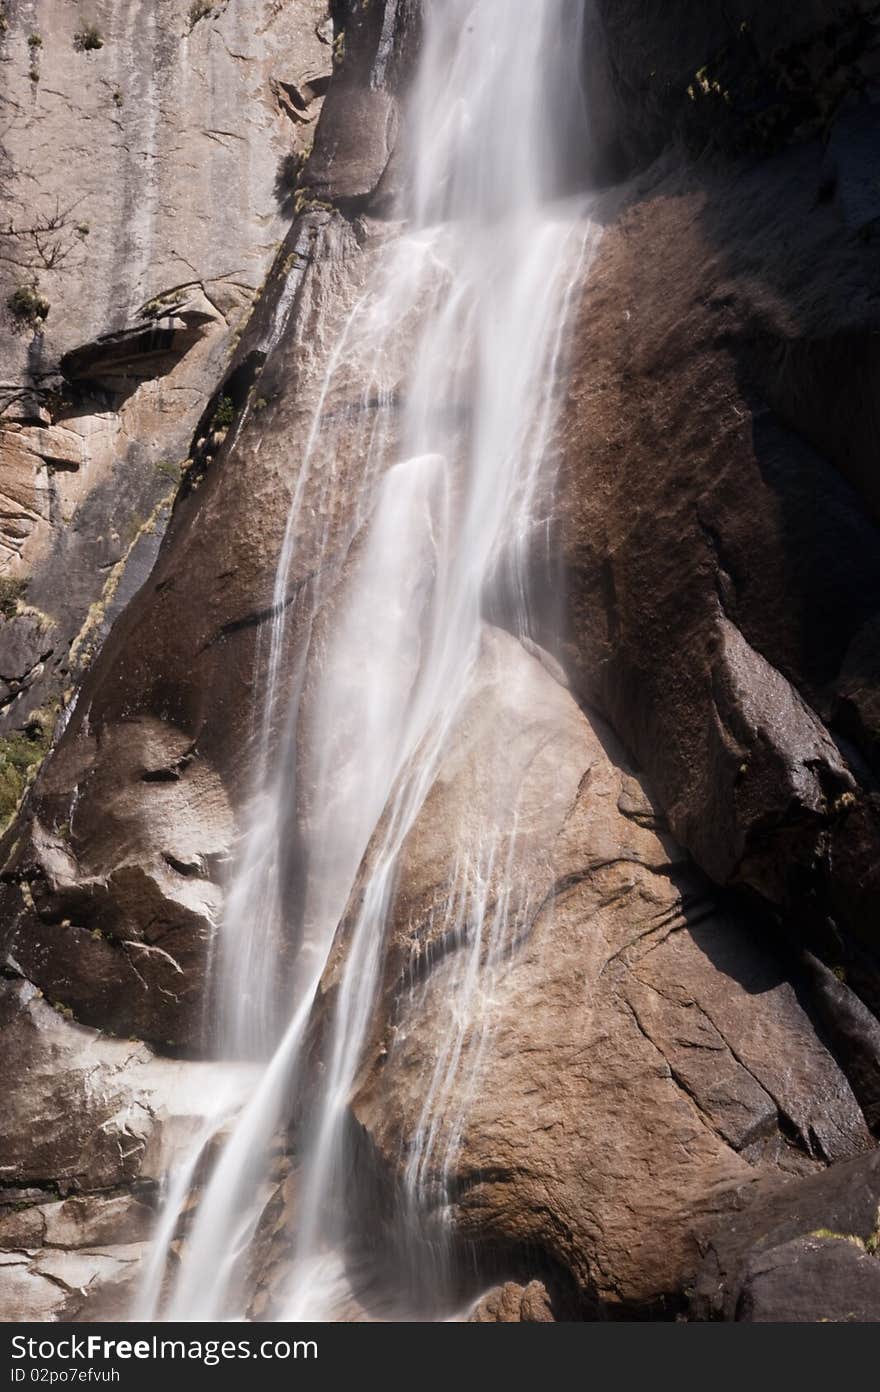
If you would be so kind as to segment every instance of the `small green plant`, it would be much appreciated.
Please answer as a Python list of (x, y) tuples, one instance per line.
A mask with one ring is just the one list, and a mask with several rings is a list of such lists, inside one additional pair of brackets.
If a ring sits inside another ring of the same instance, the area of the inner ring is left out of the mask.
[(25, 584), (23, 580), (3, 576), (0, 580), (0, 614), (6, 619), (10, 619), (16, 614), (18, 607), (18, 602), (22, 597), (25, 591)]
[(0, 828), (4, 828), (12, 818), (31, 778), (47, 752), (51, 737), (50, 725), (38, 711), (24, 731), (18, 731), (0, 740)]
[(140, 311), (140, 316), (148, 318), (162, 317), (167, 315), (172, 306), (180, 302), (181, 294), (180, 290), (171, 290), (158, 294), (144, 304)]
[(157, 471), (174, 482), (179, 483), (184, 465), (166, 460), (159, 460), (155, 466)]
[(28, 46), (33, 50), (37, 50), (41, 48), (43, 42), (41, 36), (36, 33), (32, 33), (28, 38)]
[(76, 52), (86, 52), (102, 49), (104, 41), (96, 25), (90, 24), (75, 33), (73, 42)]
[(40, 395), (42, 402), (48, 411), (53, 424), (65, 418), (75, 406), (75, 398), (70, 389), (60, 390), (56, 388), (48, 388), (41, 391)]
[(309, 212), (320, 211), (333, 211), (334, 206), (331, 202), (314, 197), (304, 190), (298, 190), (294, 198), (294, 211), (297, 217)]
[(284, 173), (291, 186), (295, 188), (309, 158), (312, 148), (311, 141), (308, 146), (300, 150), (291, 151), (286, 163)]
[(189, 27), (191, 32), (199, 21), (212, 15), (214, 7), (210, 0), (194, 0), (190, 7), (189, 16)]
[(215, 431), (228, 429), (234, 419), (235, 407), (232, 398), (226, 395), (220, 395), (211, 423), (211, 429)]
[(37, 284), (21, 285), (7, 297), (7, 307), (18, 325), (22, 327), (28, 326), (37, 331), (50, 313), (50, 303), (39, 290)]

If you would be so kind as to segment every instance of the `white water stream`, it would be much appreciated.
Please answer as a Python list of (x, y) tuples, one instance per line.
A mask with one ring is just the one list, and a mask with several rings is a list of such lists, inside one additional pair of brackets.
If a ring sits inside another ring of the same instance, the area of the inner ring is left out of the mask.
[[(304, 1047), (314, 999), (342, 921), (347, 944), (325, 1032), (320, 1083), (296, 1135), (296, 1200), (285, 1275), (271, 1295), (274, 1318), (343, 1319), (358, 1299), (376, 1317), (446, 1317), (442, 1290), (368, 1306), (373, 1272), (357, 1276), (349, 1229), (359, 1181), (345, 1137), (348, 1103), (376, 1002), (400, 850), (425, 801), (465, 700), (479, 651), (487, 591), (515, 635), (529, 632), (527, 561), (539, 534), (569, 305), (582, 280), (597, 235), (582, 201), (564, 202), (566, 143), (577, 126), (583, 37), (572, 0), (424, 0), (424, 34), (405, 125), (409, 159), (404, 231), (390, 238), (332, 350), (297, 480), (277, 571), (263, 707), (256, 717), (257, 790), (215, 955), (224, 1057), (265, 1059), (261, 1080), (222, 1144), (176, 1264), (170, 1260), (179, 1214), (188, 1200), (199, 1157), (184, 1162), (170, 1191), (135, 1316), (187, 1320), (248, 1318), (254, 1278), (247, 1261), (269, 1190), (272, 1146), (289, 1125), (308, 1080)], [(449, 925), (463, 941), (446, 1038), (441, 1039), (401, 1197), (402, 1223), (418, 1242), (428, 1162), (441, 1144), (449, 1167), (460, 1123), (439, 1125), (455, 1109), (464, 1116), (471, 1079), (461, 1076), (464, 1034), (479, 1032), (478, 1058), (491, 1044), (491, 1019), (476, 1019), (478, 964), (513, 940), (524, 905), (514, 893), (488, 906), (480, 888), (504, 846), (476, 845), (461, 852), (460, 890), (448, 902)], [(309, 486), (334, 489), (338, 449), (357, 461), (359, 480), (353, 517), (363, 523), (338, 592), (313, 596), (314, 615), (291, 665), (288, 596)], [(354, 369), (369, 400), (398, 404), (379, 427), (368, 410), (343, 439), (321, 407)], [(292, 914), (299, 954), (280, 1000), (276, 951)], [(295, 908), (290, 904), (285, 843), (296, 814), (303, 876)], [(400, 334), (409, 333), (406, 379), (399, 381)], [(348, 901), (369, 844), (369, 869)]]

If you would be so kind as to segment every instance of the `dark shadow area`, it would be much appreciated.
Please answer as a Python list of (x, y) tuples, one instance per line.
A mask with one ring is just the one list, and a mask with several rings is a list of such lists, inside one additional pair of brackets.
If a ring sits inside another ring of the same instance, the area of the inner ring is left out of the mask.
[(280, 159), (276, 173), (273, 188), (275, 199), (278, 207), (285, 217), (293, 217), (296, 211), (295, 206), (299, 179), (305, 163), (305, 158), (302, 152), (292, 150), (285, 153)]
[[(854, 488), (838, 470), (797, 432), (779, 421), (771, 409), (752, 398), (747, 384), (742, 395), (752, 408), (754, 457), (763, 481), (778, 512), (780, 541), (788, 586), (779, 601), (788, 605), (787, 624), (798, 629), (796, 645), (799, 661), (790, 676), (816, 693), (838, 675), (854, 636), (869, 619), (880, 612), (880, 533)], [(747, 571), (735, 577), (735, 592), (744, 595), (744, 630), (754, 646), (789, 675), (773, 630), (774, 613), (754, 609), (749, 616), (748, 591), (750, 576)], [(752, 371), (756, 356), (751, 355), (743, 370)]]

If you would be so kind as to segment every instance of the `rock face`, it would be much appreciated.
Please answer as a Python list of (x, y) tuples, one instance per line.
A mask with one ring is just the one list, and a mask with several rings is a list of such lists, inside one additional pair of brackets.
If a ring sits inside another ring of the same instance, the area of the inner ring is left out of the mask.
[(876, 1322), (880, 1314), (880, 1263), (857, 1242), (835, 1234), (830, 1237), (797, 1239), (754, 1259), (745, 1275), (737, 1306), (739, 1319), (748, 1322)]
[(25, 782), (15, 760), (15, 731), (49, 732), (112, 623), (149, 573), (195, 433), (292, 215), (297, 173), (307, 151), (332, 64), (331, 37), (322, 0), (254, 4), (233, 0), (199, 8), (179, 0), (150, 4), (97, 0), (84, 15), (74, 6), (33, 6), (5, 0), (0, 45), (4, 77), (3, 194), (0, 239), (0, 579), (5, 599), (0, 634), (0, 759), (9, 772), (0, 800), (0, 817), (7, 821)]
[[(735, 186), (716, 170), (697, 181), (690, 170), (656, 171), (635, 187), (603, 241), (585, 297), (572, 384), (560, 497), (559, 549), (572, 596), (566, 663), (584, 694), (602, 709), (647, 770), (676, 835), (716, 881), (747, 883), (776, 905), (813, 895), (813, 914), (832, 912), (869, 946), (874, 938), (869, 857), (857, 826), (874, 826), (869, 736), (841, 719), (849, 648), (866, 640), (880, 599), (877, 534), (870, 507), (803, 421), (794, 422), (792, 360), (829, 341), (857, 343), (875, 320), (876, 246), (851, 240), (833, 206), (816, 202), (822, 153), (812, 146), (752, 169), (740, 168)], [(831, 382), (818, 381), (829, 414), (843, 408)], [(851, 846), (852, 866), (837, 860), (837, 846)]]
[[(575, 1277), (583, 1300), (616, 1313), (660, 1306), (685, 1284), (699, 1260), (697, 1233), (713, 1224), (764, 1176), (802, 1174), (870, 1148), (871, 1138), (845, 1076), (820, 1042), (790, 980), (742, 916), (724, 909), (659, 827), (652, 806), (606, 732), (591, 725), (569, 693), (509, 636), (489, 630), (480, 672), (450, 753), (403, 853), (388, 966), (376, 1035), (354, 1101), (354, 1114), (395, 1188), (411, 1177), (428, 1208), (452, 1204), (457, 1232), (474, 1243), (534, 1253)], [(485, 866), (468, 867), (474, 883), (459, 883), (464, 846), (495, 848), (487, 885)], [(470, 895), (461, 923), (442, 910)], [(324, 983), (332, 993), (339, 963)]]
[(320, 122), (302, 180), (303, 194), (353, 211), (364, 207), (390, 209), (399, 181), (396, 177), (395, 160), (401, 116), (401, 97), (418, 48), (419, 0), (391, 0), (384, 4), (361, 5), (345, 3), (336, 6), (340, 33), (335, 48), (339, 59), (332, 102), (328, 104), (326, 118)]
[(0, 1288), (3, 1320), (75, 1319), (88, 1307), (90, 1319), (120, 1317), (131, 1299), (131, 1279), (139, 1271), (153, 1225), (157, 1184), (179, 1148), (192, 1140), (203, 1123), (205, 1101), (218, 1094), (208, 1065), (155, 1058), (144, 1044), (108, 1038), (71, 1022), (26, 981), (8, 978), (0, 982), (0, 1029), (6, 1058), (14, 1061), (17, 1081), (7, 1089), (0, 1143)]
[[(256, 323), (239, 351), (269, 359), (235, 427), (235, 466), (214, 465), (177, 504), (166, 548), (146, 587), (129, 608), (111, 643), (94, 665), (63, 740), (48, 762), (6, 866), (4, 928), (32, 980), (56, 993), (85, 1022), (176, 1046), (198, 1043), (203, 1015), (203, 960), (219, 912), (219, 868), (235, 837), (235, 815), (249, 795), (256, 712), (268, 651), (257, 657), (261, 631), (272, 615), (274, 571), (297, 478), (290, 467), (292, 440), (306, 441), (333, 338), (370, 262), (347, 223), (313, 212), (276, 270), (275, 294), (296, 289), (298, 314), (288, 321)], [(303, 532), (290, 582), (291, 626), (308, 640), (316, 575), (341, 564), (351, 539), (357, 488), (340, 484), (328, 494), (326, 476), (315, 466), (302, 510), (304, 520), (318, 510), (325, 525)], [(140, 658), (119, 668), (117, 642)], [(131, 990), (135, 969), (142, 989)], [(311, 340), (319, 318), (322, 338)]]
[[(251, 794), (259, 705), (269, 657), (265, 633), (273, 615), (275, 569), (292, 505), (299, 509), (287, 605), (291, 635), (284, 660), (294, 668), (363, 518), (358, 509), (371, 432), (394, 429), (395, 400), (363, 403), (363, 364), (353, 359), (325, 399), (327, 366), (348, 314), (387, 238), (384, 227), (310, 207), (296, 222), (276, 259), (262, 298), (232, 358), (223, 387), (230, 413), (222, 431), (205, 430), (181, 489), (163, 554), (93, 667), (65, 731), (20, 821), (25, 834), (7, 840), (0, 934), (32, 979), (90, 1024), (173, 1046), (202, 1047), (204, 963), (220, 907), (219, 872), (235, 837), (236, 817)], [(80, 351), (76, 370), (106, 373), (128, 339)], [(312, 421), (320, 404), (329, 423), (309, 455)], [(187, 302), (161, 305), (186, 327)], [(347, 62), (359, 66), (359, 49), (351, 43)]]
[(691, 1315), (699, 1319), (718, 1318), (765, 1322), (830, 1320), (835, 1322), (876, 1321), (880, 1315), (880, 1157), (875, 1152), (798, 1184), (781, 1189), (727, 1220), (712, 1234), (690, 1298)]
[[(604, 239), (574, 317), (551, 515), (556, 594), (537, 624), (552, 657), (486, 624), (481, 662), (447, 758), (405, 848), (381, 989), (350, 1117), (384, 1195), (388, 1242), (395, 1243), (402, 1195), (416, 1196), (433, 1241), (446, 1217), (493, 1289), (472, 1309), (475, 1322), (687, 1313), (693, 1319), (876, 1319), (877, 1306), (878, 818), (880, 575), (875, 468), (878, 221), (873, 174), (875, 5), (812, 0), (792, 16), (749, 1), (597, 4), (594, 100), (606, 103), (594, 153), (614, 185), (595, 201)], [(0, 695), (16, 740), (4, 753), (12, 805), (50, 743), (53, 703), (84, 665), (87, 674), (1, 852), (0, 944), (9, 961), (0, 1031), (6, 1056), (24, 1063), (3, 1148), (0, 1280), (5, 1308), (47, 1319), (117, 1313), (142, 1248), (166, 1113), (185, 1132), (191, 1115), (180, 1081), (205, 1075), (150, 1051), (206, 1048), (205, 964), (252, 781), (278, 560), (292, 506), (295, 561), (287, 578), (282, 680), (307, 675), (366, 512), (360, 487), (373, 431), (395, 431), (397, 393), (370, 393), (356, 353), (327, 390), (328, 363), (389, 235), (406, 79), (419, 36), (414, 4), (333, 4), (335, 71), (295, 199), (287, 194), (330, 71), (333, 30), (319, 5), (219, 3), (197, 20), (185, 4), (94, 6), (101, 45), (73, 44), (79, 16), (59, 10), (35, 46), (22, 9), (5, 0), (1, 40), (18, 92), (9, 157), (55, 197), (53, 179), (76, 167), (94, 211), (61, 260), (9, 288), (10, 398), (0, 436), (0, 512), (8, 562), (0, 595)], [(45, 135), (81, 76), (89, 129), (107, 143), (103, 166), (82, 137), (65, 163)], [(296, 1208), (293, 1162), (282, 1156), (264, 1227), (268, 1263), (285, 1262), (275, 1239)], [(316, 1045), (349, 945), (344, 921), (316, 1010)], [(16, 246), (30, 204), (12, 208)], [(285, 208), (297, 216), (276, 256)]]
[[(194, 281), (240, 283), (248, 300), (260, 286), (284, 226), (279, 203), (293, 195), (280, 167), (307, 144), (331, 67), (329, 34), (319, 34), (327, 7), (307, 0), (292, 4), (220, 0), (198, 18), (189, 0), (160, 0), (145, 13), (137, 3), (96, 0), (87, 17), (66, 6), (27, 7), (7, 1), (3, 53), (11, 122), (5, 126), (4, 147), (13, 178), (5, 191), (4, 241), (16, 258), (11, 275), (34, 279), (50, 304), (35, 349), (26, 333), (12, 343), (23, 379), (34, 371), (34, 351), (44, 371), (81, 343), (124, 327), (140, 304)], [(52, 220), (58, 225), (46, 234), (27, 233), (24, 228)], [(96, 44), (85, 48), (78, 38), (93, 30)]]
[(469, 1322), (499, 1323), (518, 1322), (555, 1322), (546, 1289), (540, 1281), (532, 1281), (525, 1287), (509, 1282), (486, 1295), (478, 1304), (469, 1317)]
[(604, 59), (612, 74), (601, 82), (600, 94), (612, 108), (602, 123), (608, 151), (619, 169), (653, 160), (676, 136), (684, 139), (696, 155), (710, 147), (730, 153), (762, 154), (791, 139), (820, 132), (842, 100), (867, 92), (876, 80), (877, 0), (805, 0), (795, 10), (763, 4), (761, 0), (673, 0), (661, 9), (647, 0), (596, 0), (599, 34), (591, 39), (604, 47)]

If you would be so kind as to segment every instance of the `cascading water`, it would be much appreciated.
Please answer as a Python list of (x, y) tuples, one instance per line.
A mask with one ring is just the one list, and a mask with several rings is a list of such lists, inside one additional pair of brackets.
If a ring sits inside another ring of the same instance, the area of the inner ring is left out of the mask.
[[(468, 693), (481, 647), (488, 593), (511, 633), (528, 634), (528, 560), (539, 534), (569, 298), (579, 284), (596, 235), (583, 203), (563, 203), (567, 133), (577, 126), (582, 41), (572, 0), (424, 0), (422, 45), (406, 123), (409, 161), (404, 232), (389, 238), (333, 349), (294, 492), (276, 579), (264, 702), (256, 730), (258, 785), (215, 956), (224, 1057), (267, 1059), (260, 1083), (222, 1142), (165, 1298), (161, 1275), (198, 1160), (191, 1156), (172, 1188), (137, 1313), (142, 1318), (247, 1319), (251, 1292), (247, 1256), (265, 1204), (272, 1142), (296, 1113), (296, 1208), (284, 1281), (271, 1295), (277, 1318), (344, 1318), (354, 1299), (375, 1318), (447, 1315), (440, 1262), (431, 1280), (373, 1300), (376, 1276), (357, 1263), (351, 1233), (359, 1202), (357, 1161), (348, 1148), (347, 1108), (377, 998), (400, 851), (429, 793)], [(452, 983), (448, 1034), (440, 1043), (400, 1201), (400, 1241), (423, 1250), (426, 1209), (444, 1203), (426, 1182), (430, 1162), (443, 1147), (448, 1165), (477, 1058), (491, 1045), (491, 1013), (476, 985), (482, 961), (500, 961), (527, 916), (527, 888), (513, 884), (489, 903), (487, 878), (512, 847), (483, 838), (457, 847), (458, 869), (443, 928), (464, 945)], [(308, 485), (332, 492), (340, 447), (360, 465), (354, 540), (343, 575), (315, 592), (291, 662), (287, 597)], [(341, 444), (338, 422), (324, 408), (342, 374), (359, 378), (366, 398), (396, 403), (394, 428), (363, 425)], [(327, 963), (333, 963), (333, 989), (323, 996), (321, 1079), (311, 1087), (303, 1045)], [(290, 903), (284, 841), (296, 821), (302, 884)], [(279, 999), (276, 953), (283, 938), (297, 943), (296, 967)], [(462, 1076), (463, 1039), (476, 1032), (470, 1078)], [(400, 380), (401, 336), (409, 366)]]

